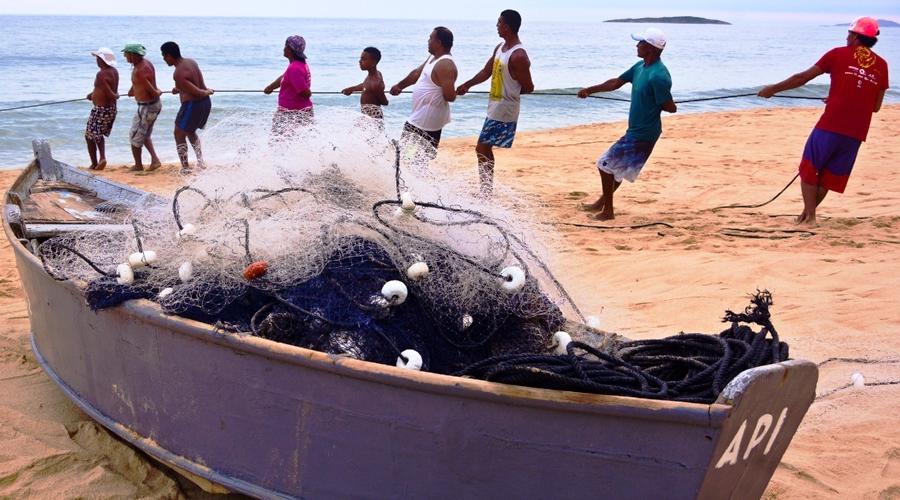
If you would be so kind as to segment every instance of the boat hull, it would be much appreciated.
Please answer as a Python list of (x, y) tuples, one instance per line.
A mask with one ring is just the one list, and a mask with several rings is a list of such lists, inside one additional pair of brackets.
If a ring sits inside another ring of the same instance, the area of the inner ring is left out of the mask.
[(72, 283), (53, 280), (5, 221), (3, 227), (10, 238), (30, 309), (33, 348), (43, 368), (73, 401), (107, 428), (161, 461), (233, 490), (259, 497), (520, 498), (753, 498), (760, 497), (814, 396), (817, 371), (811, 362), (791, 361), (750, 370), (734, 381), (717, 404), (706, 405), (536, 389), (404, 370), (290, 346), (247, 335), (218, 332), (210, 326), (163, 313), (156, 304), (142, 299), (94, 312), (87, 307), (82, 290)]

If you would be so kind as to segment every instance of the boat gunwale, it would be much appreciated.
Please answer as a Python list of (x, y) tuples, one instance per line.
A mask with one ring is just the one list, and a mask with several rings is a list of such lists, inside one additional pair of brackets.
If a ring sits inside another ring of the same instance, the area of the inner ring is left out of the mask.
[[(590, 413), (618, 414), (632, 418), (640, 418), (719, 428), (735, 408), (731, 405), (719, 403), (705, 404), (537, 388), (427, 372), (412, 371), (372, 362), (334, 355), (253, 336), (248, 333), (224, 333), (209, 324), (165, 313), (158, 304), (146, 299), (130, 300), (117, 307), (99, 311), (94, 314), (123, 313), (174, 333), (184, 334), (206, 342), (285, 363), (328, 372), (360, 380), (436, 394), (491, 401), (509, 405), (526, 406)], [(4, 231), (15, 252), (31, 265), (36, 266), (45, 274), (39, 258), (25, 248), (13, 232), (4, 209), (2, 216)], [(65, 287), (71, 293), (83, 296), (83, 292), (72, 280), (56, 283)], [(32, 162), (10, 187), (20, 188), (30, 170), (37, 167)], [(108, 182), (103, 177), (97, 177), (97, 181)], [(59, 166), (74, 168), (58, 161)], [(109, 182), (111, 186), (120, 187), (117, 183)], [(3, 204), (10, 203), (7, 195)]]

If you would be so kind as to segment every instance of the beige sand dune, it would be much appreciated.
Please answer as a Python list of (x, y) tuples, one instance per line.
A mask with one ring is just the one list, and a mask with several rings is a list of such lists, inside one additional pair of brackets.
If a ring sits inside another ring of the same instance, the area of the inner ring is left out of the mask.
[[(801, 210), (799, 187), (795, 184), (774, 202), (758, 209), (712, 209), (720, 205), (762, 203), (776, 194), (794, 176), (804, 142), (820, 111), (815, 109), (768, 109), (665, 117), (664, 134), (637, 184), (624, 184), (616, 196), (617, 219), (602, 224), (590, 219), (578, 204), (595, 200), (600, 188), (593, 160), (625, 130), (622, 123), (589, 125), (544, 132), (520, 133), (512, 150), (498, 152), (497, 180), (544, 204), (534, 218), (556, 228), (551, 265), (585, 313), (599, 316), (603, 328), (637, 338), (663, 337), (680, 331), (719, 332), (723, 310), (745, 307), (750, 292), (762, 287), (774, 292), (773, 319), (781, 337), (791, 345), (791, 356), (820, 362), (832, 357), (863, 358), (881, 363), (833, 362), (822, 366), (818, 392), (823, 395), (848, 384), (851, 373), (860, 371), (869, 383), (900, 381), (900, 214), (900, 181), (892, 174), (900, 153), (900, 106), (892, 105), (877, 114), (845, 195), (830, 194), (819, 210), (820, 226), (808, 229), (795, 227), (792, 218)], [(28, 342), (28, 313), (7, 241), (0, 243), (0, 435), (0, 496), (26, 497), (199, 496), (198, 492), (113, 438), (74, 407), (37, 367)], [(843, 389), (819, 398), (813, 405), (765, 494), (772, 498), (900, 498), (900, 385), (877, 385), (860, 390)], [(164, 193), (180, 183), (172, 166), (140, 177), (113, 167), (103, 175), (144, 188)], [(474, 169), (473, 139), (446, 140), (441, 152)], [(0, 186), (7, 187), (17, 173), (0, 171)], [(665, 223), (636, 229), (607, 228)]]

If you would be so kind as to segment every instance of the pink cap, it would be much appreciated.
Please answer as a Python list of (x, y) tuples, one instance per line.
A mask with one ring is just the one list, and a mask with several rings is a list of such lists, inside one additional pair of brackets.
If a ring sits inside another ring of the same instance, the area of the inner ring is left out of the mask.
[(853, 21), (849, 28), (849, 31), (871, 38), (877, 37), (880, 33), (878, 23), (876, 19), (871, 17), (860, 17)]

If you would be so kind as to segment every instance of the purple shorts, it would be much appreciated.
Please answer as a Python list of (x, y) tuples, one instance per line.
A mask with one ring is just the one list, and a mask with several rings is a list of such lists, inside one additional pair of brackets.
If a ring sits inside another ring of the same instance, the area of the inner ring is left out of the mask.
[(805, 184), (820, 185), (828, 190), (843, 193), (854, 165), (861, 143), (858, 139), (825, 130), (814, 128), (806, 143), (799, 169), (801, 179)]

